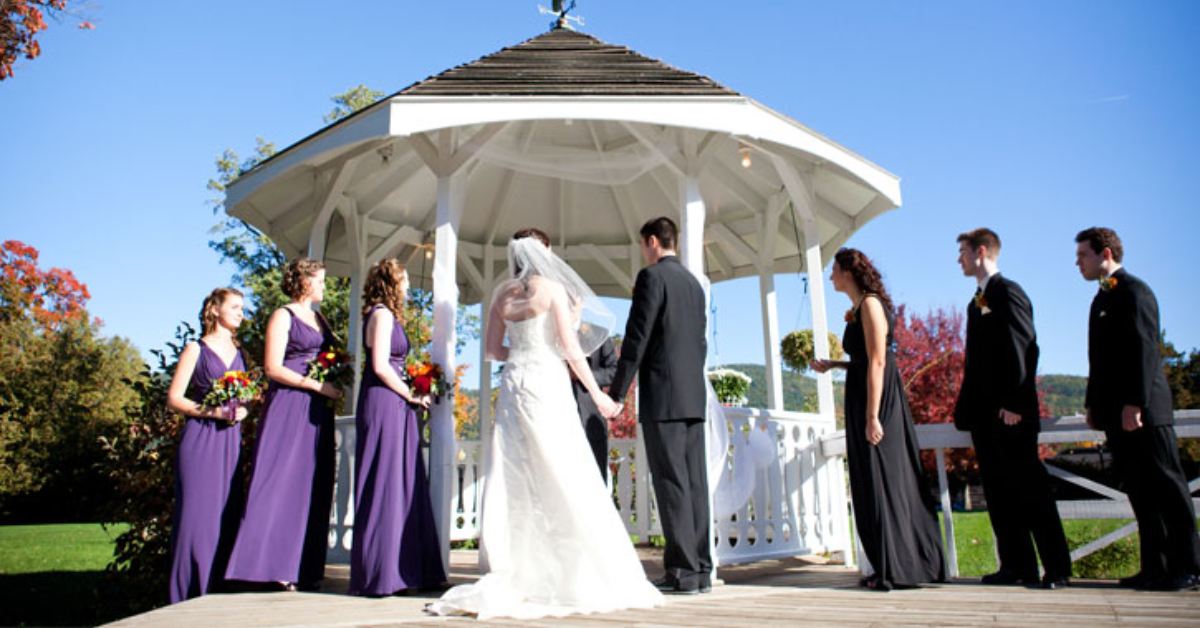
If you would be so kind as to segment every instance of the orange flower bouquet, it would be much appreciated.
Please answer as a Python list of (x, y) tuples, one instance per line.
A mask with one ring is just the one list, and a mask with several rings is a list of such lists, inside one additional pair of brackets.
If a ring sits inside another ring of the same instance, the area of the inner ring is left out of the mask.
[(220, 377), (213, 380), (211, 388), (203, 400), (201, 405), (208, 407), (223, 407), (231, 421), (236, 419), (238, 406), (257, 400), (261, 394), (262, 390), (261, 378), (259, 374), (242, 371), (227, 371)]
[(409, 386), (414, 394), (418, 396), (429, 395), (434, 402), (438, 403), (444, 395), (450, 388), (449, 384), (445, 378), (441, 366), (431, 362), (415, 362), (407, 365), (406, 369)]

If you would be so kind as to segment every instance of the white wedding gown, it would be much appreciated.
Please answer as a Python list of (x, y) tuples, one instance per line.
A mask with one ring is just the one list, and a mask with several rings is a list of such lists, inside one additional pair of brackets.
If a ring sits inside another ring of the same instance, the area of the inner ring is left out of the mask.
[(482, 502), (480, 567), (484, 574), (477, 582), (455, 586), (429, 607), (436, 614), (470, 614), (482, 619), (501, 616), (522, 619), (660, 606), (663, 595), (648, 581), (613, 501), (597, 470), (580, 421), (565, 362), (556, 349), (554, 317), (547, 312), (522, 321), (506, 321), (510, 349), (501, 380)]

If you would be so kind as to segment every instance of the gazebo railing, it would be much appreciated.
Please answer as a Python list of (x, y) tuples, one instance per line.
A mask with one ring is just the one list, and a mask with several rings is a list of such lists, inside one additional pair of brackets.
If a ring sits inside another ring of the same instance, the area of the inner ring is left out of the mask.
[[(1103, 499), (1063, 500), (1056, 502), (1062, 519), (1133, 518), (1133, 513), (1126, 495), (1119, 490), (1099, 484), (1055, 466), (1051, 458), (1046, 466), (1051, 475), (1098, 494)], [(970, 433), (957, 431), (952, 424), (927, 424), (915, 426), (921, 450), (934, 450), (936, 459), (939, 497), (942, 512), (948, 514), (952, 512), (948, 480), (945, 470), (945, 449), (973, 447)], [(1104, 432), (1090, 429), (1082, 415), (1043, 418), (1039, 444), (1089, 442), (1101, 442), (1105, 440)], [(1072, 551), (1071, 560), (1075, 561), (1137, 531), (1136, 521), (1122, 527)], [(1176, 410), (1175, 415), (1175, 429), (1180, 438), (1200, 438), (1200, 410)], [(953, 517), (943, 516), (947, 573), (952, 577), (959, 576)], [(844, 430), (823, 437), (820, 443), (823, 455), (829, 458), (846, 455)], [(1200, 477), (1189, 482), (1189, 489), (1193, 492), (1200, 488)], [(1200, 500), (1193, 498), (1193, 502), (1200, 511)]]
[[(725, 412), (732, 439), (747, 438), (750, 429), (759, 429), (764, 425), (777, 447), (778, 459), (755, 471), (754, 488), (747, 503), (731, 516), (713, 521), (717, 536), (716, 557), (718, 564), (732, 564), (807, 553), (840, 552), (851, 558), (844, 469), (841, 456), (829, 456), (821, 449), (822, 438), (834, 433), (834, 419), (811, 414), (728, 407)], [(610, 440), (610, 480), (616, 505), (629, 533), (644, 541), (662, 532), (657, 517), (641, 438)], [(348, 561), (353, 531), (353, 475), (355, 444), (354, 417), (339, 417), (336, 422), (338, 455), (335, 499), (331, 515), (328, 561), (336, 563)], [(483, 463), (481, 446), (478, 440), (458, 441), (451, 507), (451, 541), (477, 539)], [(726, 473), (734, 473), (731, 462)]]

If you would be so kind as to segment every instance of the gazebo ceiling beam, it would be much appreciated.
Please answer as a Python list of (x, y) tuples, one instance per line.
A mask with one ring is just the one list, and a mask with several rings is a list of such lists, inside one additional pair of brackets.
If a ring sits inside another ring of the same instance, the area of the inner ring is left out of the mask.
[(380, 208), (389, 204), (423, 169), (423, 163), (415, 153), (411, 152), (395, 166), (381, 171), (385, 176), (380, 177), (374, 176), (354, 187), (363, 189), (362, 193), (353, 195), (358, 199), (364, 215), (370, 215)]
[(735, 252), (739, 258), (743, 259), (745, 264), (757, 266), (759, 261), (759, 254), (739, 236), (732, 231), (729, 227), (722, 223), (713, 223), (708, 226), (708, 231), (717, 241), (726, 246), (727, 252)]
[(633, 136), (637, 138), (643, 145), (661, 156), (665, 164), (679, 176), (684, 176), (687, 166), (685, 157), (676, 143), (672, 142), (666, 137), (667, 132), (650, 129), (640, 129), (638, 124), (622, 120), (620, 124)]
[[(628, 198), (628, 190), (623, 186), (614, 183), (606, 186), (609, 192), (622, 224), (631, 241), (636, 241), (638, 237), (636, 222), (631, 215), (632, 202)], [(586, 121), (587, 127), (594, 149), (602, 155), (607, 152), (595, 123), (591, 121)], [(627, 139), (633, 139), (633, 144), (638, 141), (631, 136), (626, 136)]]
[(735, 173), (722, 160), (713, 160), (710, 167), (707, 171), (712, 177), (735, 197), (753, 211), (758, 212), (767, 205), (767, 198), (759, 193)]
[(324, 259), (329, 223), (333, 212), (339, 203), (346, 201), (343, 194), (352, 178), (363, 152), (360, 150), (356, 155), (340, 161), (336, 169), (331, 169), (324, 173), (317, 173), (316, 180), (318, 191), (314, 198), (314, 203), (310, 212), (314, 220), (311, 225), (308, 246), (308, 256), (317, 259)]
[(487, 286), (483, 276), (471, 258), (463, 253), (461, 248), (457, 257), (458, 267), (464, 271), (470, 284), (478, 290), (481, 295), (487, 290)]
[(398, 227), (368, 254), (367, 265), (372, 265), (390, 255), (396, 247), (406, 245), (420, 246), (422, 239), (422, 234), (406, 224)]
[(707, 247), (708, 252), (720, 272), (727, 278), (732, 277), (734, 273), (732, 264), (728, 259), (722, 243), (717, 242)]
[(508, 126), (509, 122), (497, 122), (487, 124), (470, 138), (460, 144), (457, 143), (458, 128), (441, 129), (438, 133), (436, 145), (429, 137), (427, 133), (415, 133), (408, 136), (409, 143), (434, 174), (440, 177), (449, 176), (457, 172), (485, 146)]
[[(667, 182), (662, 180), (663, 173), (661, 168), (653, 168), (648, 173), (650, 178), (663, 195), (667, 206), (677, 206), (678, 186), (675, 182)], [(671, 188), (675, 189), (674, 193)]]
[(601, 251), (599, 247), (593, 244), (584, 244), (579, 247), (585, 252), (605, 270), (609, 273), (616, 282), (627, 292), (632, 293), (633, 285), (631, 278), (626, 274), (607, 256)]

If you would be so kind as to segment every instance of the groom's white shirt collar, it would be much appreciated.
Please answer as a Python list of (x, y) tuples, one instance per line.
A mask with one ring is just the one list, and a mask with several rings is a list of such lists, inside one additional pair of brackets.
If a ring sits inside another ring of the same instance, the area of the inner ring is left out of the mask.
[(990, 279), (997, 274), (999, 274), (999, 270), (997, 269), (988, 274), (987, 276), (982, 279), (977, 279), (978, 287), (981, 292), (986, 290), (986, 288)]

